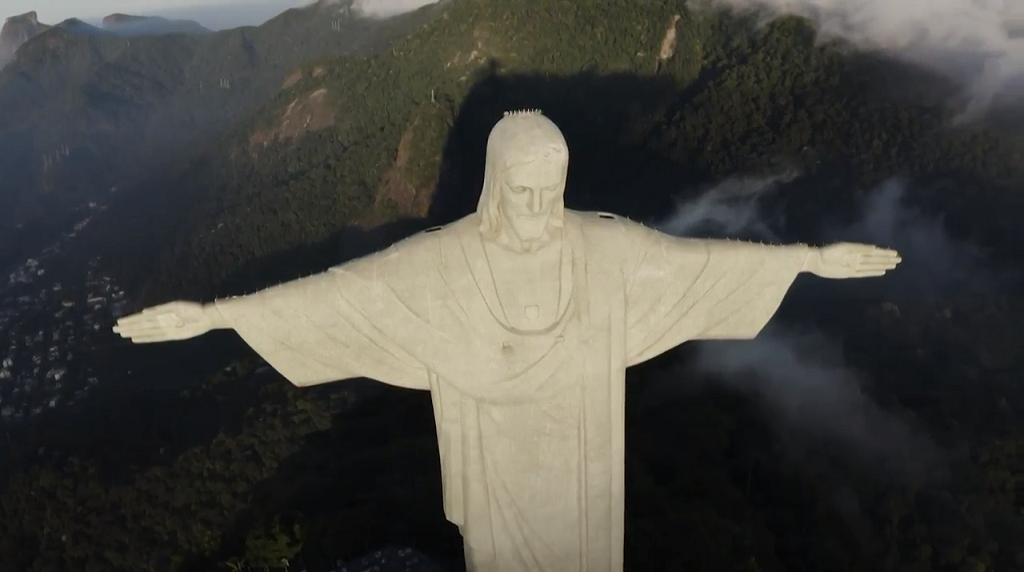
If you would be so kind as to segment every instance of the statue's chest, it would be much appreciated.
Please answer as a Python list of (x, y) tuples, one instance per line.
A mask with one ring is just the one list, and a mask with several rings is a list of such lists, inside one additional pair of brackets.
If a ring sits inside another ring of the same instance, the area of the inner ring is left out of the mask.
[(494, 268), (494, 285), (499, 304), (508, 323), (515, 328), (528, 329), (553, 322), (558, 317), (561, 288), (570, 286), (561, 284), (560, 269), (560, 261), (556, 251), (548, 255), (539, 256), (527, 263), (515, 261)]

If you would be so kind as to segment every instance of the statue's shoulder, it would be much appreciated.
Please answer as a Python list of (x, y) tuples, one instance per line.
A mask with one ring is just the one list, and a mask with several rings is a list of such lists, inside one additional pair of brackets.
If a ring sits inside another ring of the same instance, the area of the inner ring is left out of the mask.
[(424, 240), (449, 238), (456, 235), (469, 231), (476, 231), (478, 227), (478, 222), (472, 215), (468, 215), (459, 219), (447, 224), (433, 226), (421, 231), (409, 238)]
[(592, 223), (601, 224), (607, 224), (600, 221), (604, 221), (613, 222), (625, 219), (619, 215), (602, 211), (582, 211), (565, 209), (565, 216), (574, 218), (584, 224)]
[(435, 262), (441, 251), (449, 248), (457, 241), (459, 237), (468, 232), (476, 232), (476, 227), (473, 222), (463, 218), (448, 224), (429, 227), (405, 238), (393, 244), (382, 252), (384, 258), (394, 261), (400, 260), (407, 261), (414, 260), (418, 263)]
[(333, 271), (362, 273), (363, 272), (386, 273), (390, 271), (400, 271), (404, 272), (415, 267), (421, 268), (437, 261), (443, 237), (450, 234), (450, 225), (432, 227), (415, 233), (399, 240), (384, 248), (334, 266), (329, 269)]
[(571, 217), (586, 234), (614, 237), (619, 239), (636, 234), (643, 234), (653, 231), (640, 223), (623, 216), (601, 211), (571, 211), (566, 209), (566, 217)]
[(420, 249), (424, 248), (437, 249), (467, 233), (473, 233), (478, 232), (478, 223), (467, 216), (447, 224), (429, 227), (407, 238), (398, 244), (412, 248)]

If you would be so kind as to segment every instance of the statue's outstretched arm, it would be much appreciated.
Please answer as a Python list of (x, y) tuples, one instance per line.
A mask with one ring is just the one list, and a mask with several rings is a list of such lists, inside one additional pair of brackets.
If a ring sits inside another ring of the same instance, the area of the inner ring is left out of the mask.
[(629, 223), (622, 223), (626, 235), (619, 243), (638, 245), (627, 259), (627, 333), (629, 365), (638, 364), (692, 339), (751, 339), (760, 332), (776, 312), (795, 279), (802, 271), (826, 278), (864, 278), (881, 276), (901, 263), (896, 251), (863, 244), (841, 243), (818, 248), (802, 244), (771, 245), (731, 240), (706, 240), (676, 237)]
[(129, 339), (134, 343), (153, 343), (188, 339), (202, 335), (213, 329), (221, 329), (231, 327), (214, 304), (204, 304), (187, 301), (176, 301), (144, 309), (138, 313), (120, 318), (113, 328), (114, 333)]
[[(248, 295), (226, 298), (207, 304), (185, 301), (177, 301), (152, 307), (118, 320), (113, 331), (135, 343), (152, 343), (187, 339), (199, 336), (213, 329), (232, 329), (257, 353), (284, 377), (297, 386), (305, 386), (358, 377), (368, 377), (392, 385), (415, 389), (429, 389), (429, 378), (426, 366), (408, 352), (402, 342), (401, 323), (388, 325), (387, 311), (378, 298), (376, 283), (354, 278), (348, 273), (327, 271), (272, 287)], [(359, 303), (351, 302), (354, 295)]]
[[(894, 269), (902, 260), (897, 251), (867, 244), (843, 242), (821, 247), (811, 247), (801, 244), (770, 245), (774, 249), (786, 249), (796, 252), (803, 250), (807, 253), (802, 272), (808, 272), (824, 278), (835, 279), (879, 277)], [(742, 253), (746, 250), (764, 249), (768, 245), (743, 241), (714, 240), (705, 242), (714, 245), (716, 251), (722, 253), (734, 252)], [(684, 242), (691, 239), (678, 239), (674, 237), (665, 240)]]

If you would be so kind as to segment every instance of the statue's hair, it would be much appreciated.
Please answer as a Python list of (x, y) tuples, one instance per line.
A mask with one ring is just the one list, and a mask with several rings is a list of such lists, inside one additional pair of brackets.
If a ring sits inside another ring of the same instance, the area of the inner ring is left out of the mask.
[[(558, 161), (568, 165), (568, 147), (563, 135), (556, 125), (538, 109), (525, 109), (505, 112), (490, 133), (487, 143), (485, 169), (483, 187), (478, 205), (477, 212), (480, 217), (480, 233), (489, 237), (496, 235), (501, 223), (499, 208), (500, 185), (504, 172), (511, 168), (531, 163), (538, 160)], [(552, 211), (549, 223), (560, 228), (564, 218), (564, 201), (559, 197)]]

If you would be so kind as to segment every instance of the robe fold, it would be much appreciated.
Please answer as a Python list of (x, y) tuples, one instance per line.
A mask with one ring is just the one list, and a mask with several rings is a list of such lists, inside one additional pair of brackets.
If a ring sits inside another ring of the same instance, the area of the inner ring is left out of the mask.
[(469, 571), (618, 572), (623, 566), (624, 492), (625, 370), (691, 339), (751, 339), (767, 324), (805, 262), (809, 248), (803, 245), (774, 246), (732, 241), (709, 241), (674, 237), (617, 217), (565, 210), (561, 270), (551, 286), (561, 286), (558, 319), (535, 330), (516, 330), (501, 320), (506, 310), (497, 294), (475, 215), (471, 215), (437, 231), (421, 233), (381, 251), (318, 274), (250, 295), (215, 302), (228, 324), (279, 373), (301, 387), (355, 377), (369, 377), (388, 384), (431, 391), (441, 461), (445, 513), (463, 534)]

